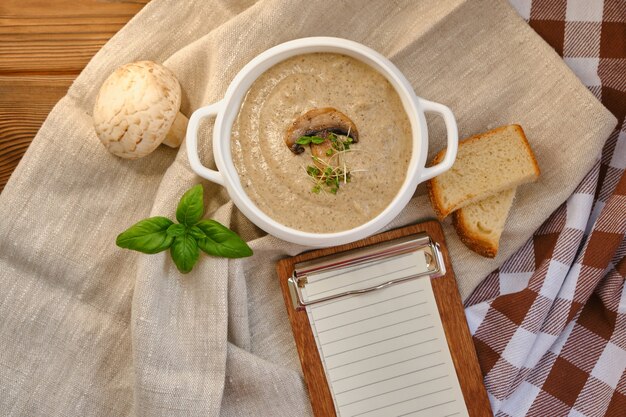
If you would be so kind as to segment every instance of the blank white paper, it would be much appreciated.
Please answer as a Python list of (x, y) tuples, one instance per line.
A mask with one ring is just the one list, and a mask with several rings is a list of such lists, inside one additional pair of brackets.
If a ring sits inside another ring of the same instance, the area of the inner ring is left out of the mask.
[[(342, 417), (405, 416), (469, 416), (467, 411), (447, 343), (431, 285), (430, 277), (426, 276), (363, 294), (343, 297), (306, 307), (308, 316), (333, 397), (337, 414)], [(422, 250), (371, 264), (356, 266), (336, 271), (324, 272), (309, 276), (303, 292), (304, 297), (310, 300), (351, 290), (374, 286), (391, 280), (416, 274), (426, 269), (426, 260)]]

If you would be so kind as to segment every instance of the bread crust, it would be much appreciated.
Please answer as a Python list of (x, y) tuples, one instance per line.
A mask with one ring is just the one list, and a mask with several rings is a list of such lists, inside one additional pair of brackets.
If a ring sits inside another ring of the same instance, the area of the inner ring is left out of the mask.
[(457, 210), (452, 215), (452, 223), (461, 241), (471, 250), (484, 257), (493, 258), (496, 256), (499, 248), (499, 242), (495, 242), (495, 246), (492, 242), (482, 239), (480, 235), (473, 233), (467, 225), (467, 222), (462, 214), (462, 210)]
[[(442, 221), (449, 213), (445, 211), (439, 203), (440, 199), (440, 195), (437, 193), (438, 188), (436, 185), (437, 177), (435, 177), (426, 182), (429, 198), (431, 202), (431, 205), (439, 221)], [(445, 155), (446, 148), (435, 156), (431, 162), (430, 166), (436, 165), (442, 160)]]
[(513, 124), (512, 126), (516, 129), (521, 136), (523, 140), (523, 143), (527, 150), (527, 152), (531, 158), (536, 173), (536, 177), (540, 177), (540, 168), (530, 145), (525, 134), (525, 133), (522, 128), (519, 124)]
[[(523, 145), (526, 149), (527, 153), (530, 157), (536, 176), (539, 177), (540, 173), (540, 169), (532, 149), (522, 128), (519, 124), (512, 124), (499, 127), (486, 132), (474, 135), (460, 142), (458, 146), (464, 146), (480, 139), (497, 134), (512, 127), (521, 135)], [(427, 189), (432, 208), (440, 221), (443, 221), (452, 211), (444, 208), (441, 202), (440, 187), (437, 186), (437, 176), (427, 182)], [(447, 148), (442, 150), (434, 157), (429, 166), (437, 165), (445, 156)], [(492, 195), (496, 193), (501, 190), (495, 190)]]

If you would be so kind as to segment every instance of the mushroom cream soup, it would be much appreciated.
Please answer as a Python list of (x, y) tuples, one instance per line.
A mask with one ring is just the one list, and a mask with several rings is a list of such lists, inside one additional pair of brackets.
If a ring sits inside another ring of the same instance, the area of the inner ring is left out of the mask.
[(292, 57), (270, 68), (255, 81), (247, 93), (233, 126), (231, 144), (232, 158), (244, 190), (257, 207), (275, 220), (289, 227), (307, 232), (330, 233), (354, 228), (374, 218), (390, 204), (404, 182), (412, 148), (411, 127), (399, 96), (385, 77), (369, 66), (351, 57), (329, 53), (314, 53)]

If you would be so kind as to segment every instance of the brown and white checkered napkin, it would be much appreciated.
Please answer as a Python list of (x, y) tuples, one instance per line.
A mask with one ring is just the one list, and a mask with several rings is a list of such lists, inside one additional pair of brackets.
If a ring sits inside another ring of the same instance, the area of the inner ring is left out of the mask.
[(605, 144), (601, 158), (572, 195), (543, 225), (526, 244), (499, 269), (490, 274), (466, 301), (466, 311), (495, 416), (626, 416), (626, 219), (626, 33), (626, 0), (591, 1), (587, 0), (509, 0), (530, 24), (561, 56), (582, 81), (619, 120), (618, 126)]

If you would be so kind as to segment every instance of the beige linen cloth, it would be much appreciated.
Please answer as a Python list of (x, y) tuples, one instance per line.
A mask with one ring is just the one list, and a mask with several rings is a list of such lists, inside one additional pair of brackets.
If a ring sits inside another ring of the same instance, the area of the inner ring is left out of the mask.
[[(182, 111), (188, 115), (200, 106), (219, 100), (236, 72), (255, 55), (272, 46), (294, 38), (317, 35), (340, 36), (361, 42), (385, 54), (402, 70), (420, 96), (449, 105), (457, 117), (461, 138), (502, 124), (520, 123), (527, 133), (543, 173), (538, 183), (521, 187), (502, 240), (501, 254), (494, 260), (486, 260), (465, 249), (447, 224), (447, 237), (462, 296), (466, 297), (484, 276), (503, 262), (569, 195), (595, 161), (616, 120), (578, 81), (554, 52), (528, 27), (504, 1), (484, 0), (329, 2), (262, 0), (257, 2), (153, 0), (96, 55), (47, 119), (0, 198), (0, 416), (297, 416), (311, 412), (274, 267), (276, 259), (306, 250), (266, 235), (243, 217), (221, 187), (202, 181), (190, 170), (185, 150), (160, 149), (142, 160), (129, 161), (110, 156), (94, 135), (90, 113), (99, 85), (117, 65), (147, 58), (164, 63), (178, 75), (184, 94)], [(256, 254), (248, 259), (231, 261), (203, 256), (191, 274), (178, 274), (167, 253), (149, 256), (116, 248), (115, 236), (136, 221), (152, 215), (173, 216), (180, 194), (199, 181), (205, 185), (208, 216), (229, 225), (249, 241)], [(403, 213), (388, 227), (396, 227), (433, 216), (421, 187)], [(431, 137), (430, 156), (446, 144), (442, 122), (429, 117)], [(205, 163), (211, 163), (210, 126), (203, 127)]]

